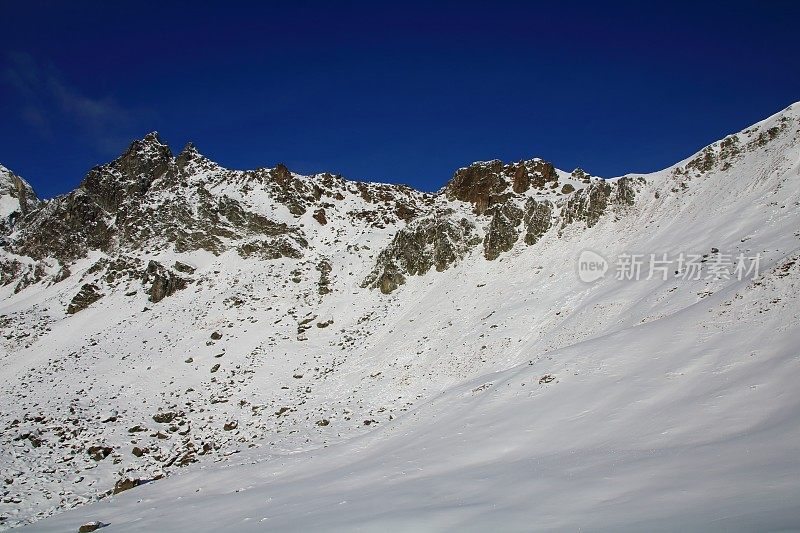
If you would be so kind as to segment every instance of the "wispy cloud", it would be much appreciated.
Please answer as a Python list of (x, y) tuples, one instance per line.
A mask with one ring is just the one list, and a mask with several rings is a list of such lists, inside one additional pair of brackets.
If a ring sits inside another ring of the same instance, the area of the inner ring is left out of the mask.
[(6, 66), (2, 72), (2, 79), (16, 91), (21, 101), (19, 112), (22, 120), (46, 139), (53, 139), (64, 125), (103, 152), (116, 152), (129, 141), (134, 131), (144, 118), (152, 117), (152, 113), (139, 109), (126, 108), (110, 96), (96, 97), (88, 96), (66, 82), (63, 77), (53, 66), (37, 63), (30, 55), (23, 53), (9, 53), (6, 57)]

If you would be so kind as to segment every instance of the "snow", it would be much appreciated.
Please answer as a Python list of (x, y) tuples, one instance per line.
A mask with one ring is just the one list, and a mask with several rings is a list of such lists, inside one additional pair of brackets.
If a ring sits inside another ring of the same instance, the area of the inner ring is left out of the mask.
[[(105, 531), (338, 531), (543, 530), (672, 531), (791, 530), (800, 526), (800, 286), (800, 132), (797, 105), (738, 135), (744, 143), (789, 117), (791, 123), (779, 137), (742, 155), (731, 168), (700, 174), (675, 174), (695, 157), (649, 176), (631, 208), (604, 216), (596, 226), (552, 230), (533, 246), (518, 245), (495, 261), (485, 261), (478, 248), (452, 269), (412, 278), (390, 296), (358, 286), (395, 230), (342, 225), (337, 217), (313, 236), (313, 248), (331, 260), (334, 292), (320, 299), (307, 296), (315, 281), (312, 263), (249, 261), (231, 251), (221, 255), (163, 253), (162, 260), (194, 264), (201, 282), (154, 305), (142, 294), (112, 293), (77, 315), (47, 321), (50, 332), (33, 329), (37, 318), (61, 313), (96, 257), (83, 261), (68, 280), (49, 286), (35, 285), (17, 296), (4, 293), (2, 314), (17, 316), (16, 331), (30, 327), (32, 335), (6, 341), (0, 356), (0, 402), (7, 412), (3, 424), (31, 409), (14, 395), (21, 391), (45, 413), (58, 413), (77, 399), (87, 416), (118, 410), (121, 422), (113, 427), (93, 424), (89, 430), (119, 452), (121, 462), (59, 471), (63, 479), (33, 480), (23, 468), (52, 464), (52, 452), (20, 443), (0, 451), (2, 470), (19, 473), (16, 483), (39, 484), (52, 495), (71, 489), (66, 506), (85, 502), (112, 485), (126, 468), (142, 478), (160, 473), (158, 462), (138, 467), (129, 455), (133, 442), (154, 446), (155, 439), (126, 431), (137, 423), (158, 430), (150, 416), (160, 410), (182, 405), (193, 435), (218, 443), (222, 453), (131, 490), (34, 522), (29, 531), (73, 531), (93, 519), (110, 524)], [(624, 252), (708, 253), (713, 248), (732, 253), (761, 254), (761, 279), (619, 281), (610, 276), (592, 284), (582, 283), (573, 269), (580, 250), (593, 249), (610, 258)], [(37, 495), (0, 511), (24, 519), (56, 510), (39, 487)], [(290, 219), (271, 199), (258, 192), (246, 198), (266, 215)], [(307, 341), (297, 341), (297, 323), (310, 313), (334, 324), (307, 330)], [(300, 283), (286, 282), (292, 269), (305, 268)], [(336, 209), (358, 208), (354, 193)], [(240, 423), (234, 432), (221, 429), (229, 419)], [(222, 339), (209, 344), (212, 331), (222, 332)], [(242, 297), (242, 306), (224, 303)]]

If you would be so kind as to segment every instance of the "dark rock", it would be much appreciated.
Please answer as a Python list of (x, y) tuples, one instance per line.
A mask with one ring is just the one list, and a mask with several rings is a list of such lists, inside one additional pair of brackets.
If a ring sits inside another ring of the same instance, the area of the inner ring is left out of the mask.
[(579, 180), (587, 184), (591, 182), (590, 175), (579, 167), (572, 171), (571, 176), (574, 179)]
[(405, 282), (405, 275), (423, 275), (433, 267), (438, 271), (442, 271), (463, 257), (468, 251), (479, 243), (480, 239), (476, 234), (474, 225), (465, 219), (455, 219), (451, 210), (444, 210), (431, 216), (419, 218), (398, 232), (388, 247), (379, 254), (375, 268), (363, 282), (362, 287), (380, 288), (381, 292), (388, 294)]
[(140, 448), (142, 447), (135, 446), (132, 450), (132, 454), (137, 457), (141, 457), (150, 451), (149, 450), (149, 449), (145, 447), (146, 448)]
[(321, 208), (314, 211), (313, 218), (321, 225), (326, 225), (327, 221), (326, 214), (324, 209)]
[(508, 183), (502, 175), (503, 163), (498, 160), (488, 162), (475, 163), (467, 167), (458, 170), (446, 187), (446, 192), (449, 197), (474, 204), (476, 214), (482, 214), (492, 205), (506, 198), (502, 194), (508, 187)]
[(113, 452), (113, 448), (105, 446), (92, 446), (87, 449), (88, 454), (94, 461), (100, 461), (104, 459)]
[(266, 260), (273, 260), (286, 257), (287, 258), (299, 259), (303, 257), (302, 249), (308, 246), (307, 242), (303, 239), (281, 237), (267, 239), (257, 239), (240, 245), (236, 248), (240, 256), (246, 258), (254, 257)]
[(80, 185), (80, 189), (86, 192), (107, 212), (116, 212), (124, 201), (142, 197), (156, 180), (175, 175), (177, 170), (169, 147), (160, 140), (157, 133), (153, 132), (141, 139), (133, 142), (125, 153), (110, 164), (94, 168), (89, 172)]
[(608, 206), (612, 192), (612, 187), (610, 183), (603, 181), (591, 183), (587, 188), (578, 191), (568, 199), (562, 210), (562, 218), (565, 225), (578, 221), (584, 221), (587, 227), (592, 227), (597, 223)]
[(558, 177), (555, 168), (551, 163), (539, 159), (535, 159), (527, 163), (528, 170), (531, 175), (531, 186), (538, 188), (543, 188), (549, 184), (557, 185)]
[(170, 411), (165, 412), (160, 412), (156, 414), (152, 417), (155, 422), (160, 423), (169, 423), (173, 421), (176, 417), (176, 413)]
[(483, 214), (491, 207), (503, 203), (514, 194), (524, 193), (532, 187), (542, 189), (549, 185), (555, 186), (558, 182), (558, 175), (553, 165), (540, 159), (534, 159), (505, 165), (499, 160), (475, 163), (465, 168), (459, 169), (445, 188), (446, 195), (450, 198), (472, 203), (475, 207), (475, 213)]
[(151, 302), (156, 303), (173, 294), (177, 291), (183, 289), (187, 286), (186, 280), (178, 276), (174, 273), (166, 269), (158, 262), (151, 260), (148, 265), (143, 282), (151, 284), (149, 291)]
[(110, 525), (99, 521), (93, 521), (82, 525), (78, 528), (78, 533), (90, 533), (97, 530), (105, 527)]
[(330, 263), (327, 259), (323, 259), (317, 264), (316, 269), (320, 274), (318, 284), (318, 294), (323, 295), (330, 293), (330, 289), (331, 279), (330, 274), (332, 270), (332, 267)]
[(509, 202), (499, 206), (495, 207), (486, 213), (492, 215), (492, 219), (487, 230), (483, 243), (485, 259), (494, 260), (502, 253), (506, 252), (512, 249), (519, 236), (519, 230), (517, 229), (521, 222), (523, 217), (523, 211)]
[(118, 481), (115, 485), (113, 490), (113, 494), (117, 494), (129, 490), (142, 484), (142, 480), (135, 478), (123, 478)]
[(100, 291), (99, 287), (93, 284), (84, 284), (76, 295), (71, 300), (67, 308), (67, 313), (72, 314), (76, 313), (84, 309), (104, 296)]
[(237, 429), (238, 425), (238, 421), (229, 421), (224, 424), (223, 429), (226, 431), (231, 431)]
[(629, 206), (634, 204), (637, 185), (644, 183), (644, 178), (635, 179), (628, 177), (622, 177), (614, 182), (614, 191), (613, 200), (616, 204)]
[(552, 203), (548, 201), (537, 201), (533, 199), (528, 199), (525, 206), (525, 212), (523, 219), (525, 230), (524, 240), (527, 245), (533, 245), (549, 230), (552, 224), (552, 218), (554, 207)]
[(183, 273), (192, 274), (195, 272), (196, 268), (180, 261), (175, 261), (173, 268), (177, 271)]

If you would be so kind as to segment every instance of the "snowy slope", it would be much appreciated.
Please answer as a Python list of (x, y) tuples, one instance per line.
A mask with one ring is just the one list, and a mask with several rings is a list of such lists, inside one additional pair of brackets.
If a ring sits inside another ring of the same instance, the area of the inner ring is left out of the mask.
[[(269, 190), (244, 194), (229, 177), (210, 186), (214, 194), (237, 196), (254, 210), (301, 228), (309, 245), (302, 258), (255, 261), (228, 247), (224, 252), (128, 249), (142, 261), (183, 262), (196, 268), (189, 286), (154, 304), (138, 279), (101, 287), (105, 296), (79, 312), (65, 317), (64, 308), (108, 251), (93, 251), (70, 266), (71, 276), (54, 284), (42, 279), (14, 293), (14, 283), (4, 288), (3, 420), (2, 470), (9, 478), (0, 512), (9, 526), (96, 499), (102, 500), (34, 523), (32, 531), (73, 531), (91, 519), (110, 524), (107, 531), (172, 530), (440, 530), (444, 529), (741, 530), (794, 529), (800, 524), (800, 397), (794, 389), (800, 375), (800, 219), (800, 105), (796, 105), (663, 171), (624, 178), (638, 184), (633, 205), (610, 206), (596, 221), (567, 223), (570, 201), (587, 183), (557, 170), (557, 187), (529, 190), (502, 201), (522, 206), (529, 196), (545, 196), (558, 207), (548, 230), (531, 246), (518, 241), (492, 261), (478, 245), (442, 270), (412, 275), (388, 294), (361, 286), (405, 222), (395, 218), (381, 228), (345, 215), (364, 208), (358, 193), (327, 209), (329, 223), (315, 226), (312, 209), (294, 218)], [(761, 256), (759, 278), (618, 280), (611, 274), (593, 283), (582, 283), (574, 270), (579, 254), (589, 248), (611, 260), (621, 253), (688, 254)], [(411, 203), (422, 212), (450, 209), (474, 224), (485, 242), (493, 227), (471, 204), (443, 193), (430, 198), (413, 197)], [(331, 293), (319, 294), (320, 256), (330, 261)], [(104, 493), (125, 477), (145, 484), (109, 497)], [(86, 450), (93, 445), (110, 449), (97, 461)], [(579, 190), (571, 195), (558, 192), (566, 181)]]

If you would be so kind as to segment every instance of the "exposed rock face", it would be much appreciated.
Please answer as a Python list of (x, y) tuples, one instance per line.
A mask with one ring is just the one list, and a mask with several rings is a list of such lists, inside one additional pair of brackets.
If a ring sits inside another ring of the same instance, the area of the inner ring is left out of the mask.
[(579, 167), (577, 167), (572, 171), (571, 176), (574, 179), (582, 181), (584, 183), (590, 183), (591, 181), (590, 175), (585, 171)]
[(174, 270), (182, 273), (191, 274), (195, 272), (196, 268), (192, 266), (182, 262), (176, 261), (173, 266)]
[(492, 218), (483, 241), (484, 253), (485, 258), (489, 260), (494, 260), (502, 253), (511, 250), (518, 238), (520, 233), (518, 228), (523, 218), (523, 211), (511, 203), (507, 203), (493, 208), (486, 214), (492, 213)]
[(525, 206), (525, 211), (523, 219), (525, 227), (525, 233), (524, 240), (527, 245), (533, 245), (549, 230), (552, 224), (552, 218), (554, 210), (553, 204), (547, 200), (541, 201), (537, 201), (533, 199), (528, 199)]
[(637, 180), (627, 177), (622, 177), (614, 182), (614, 202), (620, 205), (633, 205), (635, 200), (637, 184), (645, 183), (642, 177)]
[(104, 527), (109, 524), (105, 524), (99, 521), (93, 521), (84, 524), (79, 527), (78, 533), (88, 533), (93, 532)]
[(4, 286), (16, 281), (14, 292), (16, 294), (27, 287), (40, 281), (45, 277), (46, 271), (46, 267), (44, 263), (40, 261), (33, 263), (24, 263), (17, 259), (4, 259), (0, 261), (0, 285)]
[(167, 269), (159, 263), (151, 260), (147, 268), (143, 282), (152, 284), (149, 289), (150, 301), (156, 303), (186, 287), (187, 283), (185, 279), (178, 276), (173, 272)]
[(455, 174), (446, 189), (449, 196), (456, 199), (474, 204), (476, 214), (482, 214), (493, 204), (504, 200), (503, 192), (510, 186), (503, 175), (503, 165), (501, 161), (495, 160), (484, 163), (476, 163), (465, 168), (459, 169)]
[(110, 251), (114, 234), (113, 219), (89, 196), (83, 191), (79, 189), (68, 195), (51, 200), (42, 208), (30, 214), (26, 219), (19, 238), (11, 246), (12, 251), (20, 255), (25, 255), (38, 259), (53, 257), (57, 259), (63, 264), (68, 264), (79, 258), (86, 256), (87, 252), (92, 249)]
[[(51, 271), (51, 282), (58, 282), (72, 275), (72, 264), (96, 250), (107, 256), (94, 272), (106, 271), (96, 282), (112, 287), (135, 279), (147, 284), (151, 302), (157, 302), (185, 287), (194, 268), (177, 260), (173, 269), (152, 261), (143, 269), (140, 253), (173, 252), (180, 254), (202, 250), (218, 255), (232, 249), (245, 259), (302, 261), (316, 256), (319, 295), (331, 292), (333, 265), (308, 243), (306, 222), (295, 221), (307, 213), (321, 226), (341, 223), (381, 229), (392, 227), (393, 239), (380, 253), (363, 286), (380, 288), (385, 294), (394, 290), (410, 276), (445, 270), (483, 240), (483, 256), (491, 261), (512, 249), (522, 232), (526, 244), (535, 244), (560, 215), (563, 226), (579, 220), (592, 227), (610, 204), (631, 205), (636, 188), (624, 178), (612, 184), (596, 181), (574, 192), (575, 183), (559, 184), (559, 173), (549, 162), (535, 159), (506, 164), (500, 161), (479, 162), (458, 170), (440, 195), (427, 195), (404, 186), (351, 182), (329, 173), (300, 177), (281, 163), (270, 169), (235, 171), (225, 169), (201, 155), (190, 142), (176, 158), (154, 132), (137, 141), (113, 162), (92, 169), (74, 192), (42, 204), (27, 184), (17, 178), (8, 178), (7, 192), (20, 200), (14, 233), (7, 233), (6, 250), (35, 260), (28, 263), (13, 256), (0, 262), (2, 284), (16, 282), (15, 291), (39, 282)], [(471, 203), (473, 214), (457, 215), (448, 199)], [(588, 175), (576, 168), (571, 178), (590, 182)], [(724, 149), (735, 152), (733, 140)], [(291, 280), (299, 283), (302, 278), (292, 275)]]
[(611, 187), (608, 183), (602, 182), (597, 182), (584, 189), (579, 191), (571, 198), (567, 202), (562, 211), (563, 224), (566, 225), (576, 221), (584, 221), (587, 227), (591, 227), (596, 224), (602, 214), (605, 212), (611, 192)]
[(584, 221), (587, 227), (593, 227), (611, 204), (623, 205), (632, 205), (635, 197), (635, 189), (633, 180), (629, 178), (621, 178), (613, 182), (600, 181), (594, 182), (584, 189), (578, 190), (567, 202), (562, 210), (562, 217), (564, 226), (577, 221)]
[(443, 210), (432, 215), (416, 220), (398, 232), (389, 246), (379, 255), (376, 267), (363, 283), (363, 287), (379, 287), (383, 293), (389, 293), (405, 282), (404, 273), (411, 275), (423, 275), (433, 267), (438, 271), (442, 271), (461, 258), (472, 248), (480, 242), (473, 224), (464, 218), (454, 218), (452, 210)]
[(241, 244), (237, 249), (239, 255), (245, 258), (253, 257), (266, 260), (272, 260), (284, 258), (300, 259), (303, 255), (302, 248), (308, 245), (304, 240), (292, 239), (285, 237), (278, 237), (274, 238), (258, 239)]
[(113, 448), (106, 446), (100, 445), (92, 446), (87, 449), (87, 453), (92, 459), (96, 461), (100, 461), (106, 458), (113, 452)]
[(40, 203), (30, 184), (0, 164), (0, 235), (4, 236), (11, 232), (16, 225), (17, 221), (38, 207)]
[(475, 163), (465, 168), (459, 169), (448, 184), (445, 190), (448, 197), (474, 204), (476, 214), (482, 214), (493, 205), (505, 202), (511, 195), (510, 193), (520, 194), (528, 191), (531, 187), (542, 189), (550, 184), (558, 182), (558, 176), (552, 164), (538, 159), (534, 159), (505, 165), (499, 160)]
[(123, 478), (118, 481), (115, 485), (113, 490), (113, 494), (117, 494), (131, 489), (136, 487), (143, 483), (141, 479), (135, 478)]
[(81, 288), (80, 292), (73, 297), (67, 309), (67, 314), (74, 314), (84, 309), (104, 296), (100, 291), (99, 287), (93, 284), (84, 284)]
[(318, 292), (321, 296), (331, 292), (330, 285), (332, 281), (330, 275), (332, 271), (332, 267), (330, 263), (327, 259), (323, 259), (317, 264), (316, 269), (320, 274), (318, 285)]
[(323, 226), (327, 224), (327, 219), (326, 214), (324, 208), (320, 208), (320, 209), (315, 210), (313, 217), (319, 224)]
[(525, 163), (529, 176), (531, 176), (531, 187), (544, 188), (546, 185), (556, 183), (558, 182), (558, 177), (554, 167), (551, 163), (539, 159), (535, 159)]
[(153, 132), (141, 139), (133, 142), (126, 152), (112, 163), (94, 168), (86, 176), (80, 186), (98, 205), (108, 212), (115, 213), (123, 203), (142, 197), (156, 180), (174, 181), (177, 169), (169, 147), (160, 140), (157, 133)]

